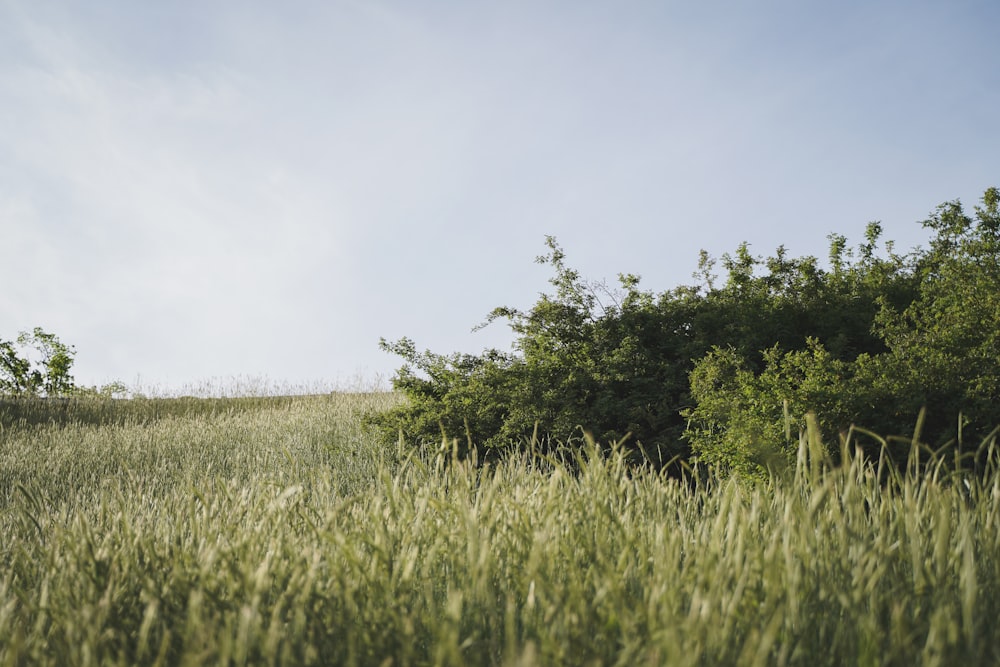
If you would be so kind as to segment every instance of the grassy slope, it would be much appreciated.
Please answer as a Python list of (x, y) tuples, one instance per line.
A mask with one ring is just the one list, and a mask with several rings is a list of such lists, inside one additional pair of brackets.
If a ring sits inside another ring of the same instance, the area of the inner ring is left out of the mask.
[(513, 461), (482, 471), (438, 457), (406, 458), (365, 439), (358, 426), (360, 413), (395, 400), (388, 395), (336, 395), (293, 399), (162, 400), (69, 407), (54, 419), (41, 407), (15, 421), (8, 410), (0, 436), (0, 664), (670, 664), (683, 665), (998, 664), (996, 619), (1000, 614), (1000, 476), (992, 473), (982, 486), (909, 479), (881, 487), (863, 466), (820, 474), (801, 470), (780, 484), (752, 486), (731, 481), (693, 489), (648, 473), (630, 473), (616, 455), (582, 457), (570, 470), (551, 461)]

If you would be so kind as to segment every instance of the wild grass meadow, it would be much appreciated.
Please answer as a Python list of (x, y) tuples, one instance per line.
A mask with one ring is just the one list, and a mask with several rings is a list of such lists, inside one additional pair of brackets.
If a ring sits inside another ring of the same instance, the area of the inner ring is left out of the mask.
[(797, 464), (764, 480), (717, 479), (695, 471), (686, 481), (628, 465), (621, 451), (592, 444), (564, 458), (521, 453), (481, 466), (453, 458), (448, 447), (416, 455), (409, 446), (380, 444), (361, 429), (361, 416), (401, 401), (394, 393), (334, 394), (299, 397), (98, 400), (0, 405), (0, 665), (997, 665), (1000, 659), (1000, 484), (994, 440), (984, 443), (980, 476), (953, 474), (945, 460), (927, 460), (898, 473), (847, 453), (843, 466), (831, 466), (814, 437), (802, 437)]

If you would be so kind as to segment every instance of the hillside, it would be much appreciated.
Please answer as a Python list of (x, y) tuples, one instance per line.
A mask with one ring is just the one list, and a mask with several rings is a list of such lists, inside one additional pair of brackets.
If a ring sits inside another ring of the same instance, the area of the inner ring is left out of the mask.
[(959, 477), (934, 464), (894, 476), (890, 468), (847, 455), (845, 468), (832, 468), (814, 428), (800, 443), (797, 466), (765, 483), (695, 477), (685, 481), (627, 464), (622, 450), (603, 453), (593, 443), (563, 459), (522, 454), (483, 467), (452, 458), (450, 442), (438, 454), (378, 445), (358, 428), (361, 414), (395, 405), (397, 396), (373, 394), (274, 399), (158, 400), (63, 405), (47, 420), (4, 416), (0, 444), (0, 664), (77, 665), (116, 664), (447, 665), (656, 664), (689, 665), (996, 664), (1000, 657), (994, 620), (1000, 613), (1000, 481), (994, 440), (984, 456), (991, 464), (982, 479)]

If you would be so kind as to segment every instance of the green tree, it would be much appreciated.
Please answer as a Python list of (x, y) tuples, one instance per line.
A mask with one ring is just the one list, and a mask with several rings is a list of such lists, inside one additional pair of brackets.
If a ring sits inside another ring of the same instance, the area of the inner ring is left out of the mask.
[(38, 359), (35, 363), (19, 354), (14, 343), (0, 340), (0, 395), (15, 396), (35, 396), (58, 397), (68, 395), (75, 390), (74, 379), (70, 373), (76, 352), (75, 348), (63, 344), (56, 336), (36, 327), (33, 331), (20, 333), (16, 341), (17, 347), (33, 350)]
[(884, 307), (878, 321), (878, 331), (891, 352), (874, 365), (871, 381), (883, 386), (883, 392), (907, 399), (900, 407), (905, 412), (917, 407), (927, 408), (926, 439), (938, 445), (958, 436), (958, 422), (961, 415), (964, 433), (971, 438), (983, 436), (1000, 422), (1000, 280), (1000, 190), (989, 188), (972, 216), (967, 215), (958, 201), (943, 204), (923, 225), (935, 233), (929, 248), (918, 256), (914, 273), (919, 280), (919, 295), (904, 308)]
[(13, 342), (0, 340), (0, 396), (15, 396), (27, 394), (34, 394), (34, 385), (41, 379), (32, 374), (31, 363), (20, 356)]

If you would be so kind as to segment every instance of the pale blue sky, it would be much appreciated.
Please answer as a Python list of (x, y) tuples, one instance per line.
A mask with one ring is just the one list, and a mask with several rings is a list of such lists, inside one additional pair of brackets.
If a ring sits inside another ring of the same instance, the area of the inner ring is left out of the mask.
[(558, 237), (573, 265), (593, 279), (637, 272), (657, 292), (691, 281), (701, 247), (718, 256), (745, 240), (761, 255), (784, 243), (792, 254), (825, 256), (829, 232), (859, 240), (869, 220), (879, 220), (901, 249), (927, 241), (919, 222), (943, 201), (959, 198), (971, 209), (987, 186), (1000, 185), (1000, 5), (993, 0), (889, 1), (730, 0), (721, 2), (457, 1), (252, 1), (0, 0), (0, 339), (40, 325), (78, 348), (76, 380), (89, 385), (116, 379), (169, 389), (217, 378), (262, 376), (277, 384), (345, 383), (390, 374), (400, 361), (377, 350), (378, 337), (412, 336), (420, 347), (442, 352), (508, 345), (510, 336), (498, 325), (474, 334), (469, 331), (496, 305), (528, 307), (547, 286), (547, 270), (532, 263), (548, 233)]

